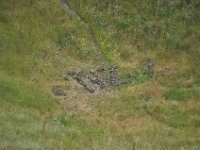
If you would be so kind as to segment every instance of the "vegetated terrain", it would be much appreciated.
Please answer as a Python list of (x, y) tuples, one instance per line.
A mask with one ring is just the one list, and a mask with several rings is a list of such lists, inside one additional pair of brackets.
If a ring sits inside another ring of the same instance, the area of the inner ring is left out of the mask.
[[(122, 1), (116, 0), (75, 0), (69, 0), (65, 1), (55, 0), (0, 0), (0, 135), (0, 149), (73, 149), (122, 150), (137, 149), (145, 150), (149, 149), (192, 150), (200, 150), (200, 15), (200, 2), (187, 0), (126, 0)], [(116, 67), (117, 81), (129, 81), (119, 86), (111, 86), (109, 79), (109, 71), (104, 72), (106, 87), (101, 89), (96, 84), (92, 93), (87, 90), (77, 78), (85, 80), (93, 71), (102, 66), (106, 68)], [(95, 45), (102, 59), (97, 59), (94, 49)], [(62, 2), (66, 2), (70, 9), (65, 9)], [(90, 30), (88, 34), (87, 25)]]

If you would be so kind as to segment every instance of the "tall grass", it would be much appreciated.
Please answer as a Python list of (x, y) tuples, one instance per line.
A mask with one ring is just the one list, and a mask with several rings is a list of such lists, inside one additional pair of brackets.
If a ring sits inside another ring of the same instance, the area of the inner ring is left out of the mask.
[(23, 107), (41, 112), (46, 112), (50, 111), (53, 105), (53, 103), (50, 97), (46, 96), (45, 94), (38, 90), (30, 86), (26, 85), (21, 81), (17, 81), (17, 79), (6, 75), (0, 75), (0, 91), (1, 103), (5, 102), (10, 104)]
[[(106, 0), (102, 2), (89, 0), (83, 2), (82, 0), (75, 1), (68, 1), (72, 7), (77, 11), (88, 21), (95, 33), (105, 57), (109, 56), (115, 58), (116, 60), (116, 56), (121, 56), (123, 59), (132, 53), (136, 50), (160, 50), (177, 51), (181, 53), (186, 52), (190, 57), (191, 62), (199, 66), (199, 52), (200, 48), (199, 41), (200, 31), (199, 27), (200, 21), (200, 8), (199, 10), (200, 2), (198, 1), (164, 1), (166, 0), (153, 1), (145, 0), (141, 1), (137, 0), (131, 1), (118, 1), (114, 0), (110, 1)], [(192, 64), (193, 71), (196, 76), (199, 71), (194, 71), (200, 69), (194, 68)]]
[[(199, 127), (200, 123), (199, 110), (199, 73), (200, 48), (199, 41), (200, 6), (199, 1), (177, 0), (173, 1), (159, 0), (128, 0), (124, 1), (114, 0), (75, 0), (77, 1), (67, 0), (71, 8), (75, 10), (89, 25), (104, 57), (107, 65), (115, 64), (119, 65), (118, 76), (119, 80), (133, 81), (130, 84), (116, 88), (110, 88), (91, 94), (87, 93), (84, 89), (71, 80), (65, 82), (68, 92), (67, 101), (63, 103), (62, 97), (54, 97), (50, 92), (53, 86), (64, 86), (63, 76), (66, 76), (66, 71), (76, 68), (81, 68), (85, 71), (94, 67), (98, 64), (95, 60), (87, 33), (78, 20), (64, 10), (59, 0), (0, 0), (0, 6), (0, 124), (0, 149), (104, 149), (108, 150), (125, 149), (199, 149)], [(147, 64), (151, 59), (155, 60), (155, 65), (149, 71)], [(173, 69), (169, 69), (171, 65), (177, 66)], [(171, 74), (166, 76), (162, 73)]]

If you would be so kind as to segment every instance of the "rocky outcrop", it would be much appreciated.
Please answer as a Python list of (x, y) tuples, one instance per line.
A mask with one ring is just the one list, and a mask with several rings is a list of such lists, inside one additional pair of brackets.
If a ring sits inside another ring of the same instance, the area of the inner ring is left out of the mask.
[(114, 65), (110, 67), (106, 67), (100, 66), (102, 67), (97, 67), (96, 69), (92, 69), (87, 72), (83, 72), (82, 70), (77, 70), (68, 72), (68, 76), (72, 77), (78, 84), (82, 85), (85, 89), (91, 93), (95, 92), (95, 89), (99, 88), (101, 89), (105, 89), (110, 86), (114, 86), (112, 87), (119, 86), (125, 84), (127, 84), (131, 82), (129, 81), (121, 81), (118, 79), (117, 72), (117, 66), (114, 66)]

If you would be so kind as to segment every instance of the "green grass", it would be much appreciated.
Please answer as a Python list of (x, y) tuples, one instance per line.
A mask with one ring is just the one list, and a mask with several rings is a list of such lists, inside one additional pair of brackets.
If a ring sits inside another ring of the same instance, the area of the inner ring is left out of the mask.
[[(111, 1), (107, 0), (103, 2), (97, 1), (87, 0), (85, 3), (81, 0), (75, 1), (68, 1), (71, 7), (78, 11), (90, 24), (93, 28), (95, 34), (99, 41), (100, 46), (103, 53), (107, 58), (107, 55), (111, 56), (115, 58), (116, 53), (121, 53), (122, 58), (123, 60), (128, 50), (130, 54), (136, 49), (141, 50), (154, 50), (156, 49), (172, 51), (180, 51), (178, 52), (186, 51), (188, 55), (191, 55), (191, 61), (198, 66), (199, 60), (199, 54), (200, 46), (198, 41), (200, 33), (199, 32), (199, 25), (200, 21), (199, 10), (199, 5), (200, 5), (198, 1), (192, 2), (188, 4), (183, 4), (179, 2), (173, 4), (172, 2), (160, 0), (156, 2), (155, 1), (143, 0), (142, 2), (139, 0), (122, 2), (116, 1)], [(198, 75), (199, 69), (195, 67), (193, 70)]]
[(192, 89), (188, 90), (180, 89), (176, 88), (178, 89), (171, 89), (168, 91), (166, 91), (164, 95), (167, 100), (181, 100), (179, 101), (184, 100), (182, 101), (186, 100), (189, 100), (195, 98), (199, 98), (199, 93), (198, 91), (193, 89), (192, 91)]
[[(156, 1), (144, 0), (125, 1), (109, 0), (100, 1), (86, 0), (67, 1), (72, 8), (87, 22), (93, 33), (107, 66), (114, 64), (118, 65), (118, 79), (132, 82), (123, 86), (111, 88), (91, 94), (86, 91), (70, 79), (64, 83), (63, 78), (69, 70), (81, 68), (87, 71), (101, 63), (96, 61), (88, 35), (78, 19), (63, 9), (59, 0), (24, 0), (14, 1), (0, 0), (0, 7), (0, 121), (0, 149), (67, 149), (104, 150), (155, 149), (171, 150), (184, 149), (192, 149), (196, 150), (200, 148), (200, 91), (199, 86), (200, 46), (199, 41), (200, 5), (199, 1), (183, 1), (184, 3), (160, 0)], [(55, 86), (65, 87), (68, 101), (63, 101), (63, 97), (55, 97), (50, 90)], [(152, 60), (155, 65), (152, 71), (147, 67), (147, 63)], [(153, 70), (154, 76), (150, 77)]]
[(46, 112), (50, 111), (53, 103), (51, 98), (49, 97), (48, 97), (40, 91), (33, 87), (26, 85), (21, 81), (18, 81), (14, 78), (8, 76), (2, 75), (0, 77), (0, 88), (1, 98), (2, 98), (1, 102), (6, 102), (13, 105), (20, 106), (30, 109), (34, 109), (38, 111), (45, 112)]

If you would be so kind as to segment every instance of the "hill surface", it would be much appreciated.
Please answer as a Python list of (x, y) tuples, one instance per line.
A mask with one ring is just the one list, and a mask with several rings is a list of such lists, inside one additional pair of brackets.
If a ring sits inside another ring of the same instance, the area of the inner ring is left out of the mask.
[(196, 150), (200, 149), (200, 36), (200, 1), (176, 0), (167, 1), (163, 0), (154, 1), (146, 0), (123, 1), (113, 0), (75, 0), (17, 0), (0, 0), (0, 7), (0, 121), (0, 149), (89, 149), (106, 150), (153, 149), (188, 150), (192, 149)]

